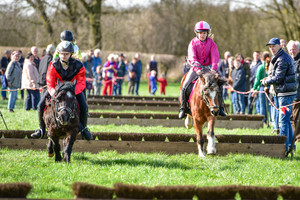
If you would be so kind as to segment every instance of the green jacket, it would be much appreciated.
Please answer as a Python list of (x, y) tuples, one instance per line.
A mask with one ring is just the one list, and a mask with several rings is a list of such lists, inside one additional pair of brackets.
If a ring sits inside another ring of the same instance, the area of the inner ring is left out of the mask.
[(261, 87), (261, 83), (260, 81), (266, 77), (267, 77), (265, 70), (265, 62), (263, 62), (257, 69), (255, 81), (253, 87), (253, 89), (259, 91), (260, 87)]

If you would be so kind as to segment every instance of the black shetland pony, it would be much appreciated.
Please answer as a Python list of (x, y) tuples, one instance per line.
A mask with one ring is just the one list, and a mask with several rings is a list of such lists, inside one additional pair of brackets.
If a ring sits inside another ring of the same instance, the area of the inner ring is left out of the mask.
[(79, 110), (77, 100), (75, 94), (75, 90), (76, 80), (73, 82), (60, 82), (58, 79), (58, 83), (55, 89), (56, 91), (54, 97), (51, 98), (51, 101), (47, 101), (46, 105), (47, 105), (43, 115), (43, 118), (46, 124), (48, 131), (48, 137), (50, 137), (47, 147), (48, 152), (48, 156), (52, 158), (55, 153), (55, 161), (61, 161), (62, 157), (60, 153), (60, 148), (59, 139), (63, 137), (63, 161), (69, 163), (73, 145), (76, 139), (76, 137), (79, 131)]

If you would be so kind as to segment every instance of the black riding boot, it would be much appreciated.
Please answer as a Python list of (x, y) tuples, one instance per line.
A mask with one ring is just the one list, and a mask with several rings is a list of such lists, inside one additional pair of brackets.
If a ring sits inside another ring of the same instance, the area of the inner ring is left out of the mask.
[(79, 129), (81, 133), (82, 138), (88, 140), (90, 140), (94, 138), (87, 127), (88, 113), (88, 106), (87, 106), (83, 92), (77, 95), (76, 95), (78, 103), (79, 103), (80, 109), (80, 118)]
[(219, 104), (220, 106), (219, 111), (219, 115), (222, 116), (226, 117), (227, 116), (225, 112), (224, 113), (223, 98), (223, 89), (221, 85), (219, 88)]
[(31, 137), (36, 138), (43, 138), (46, 132), (46, 127), (45, 123), (43, 119), (43, 113), (46, 106), (45, 102), (46, 98), (49, 94), (46, 89), (42, 94), (38, 107), (38, 112), (39, 126), (33, 134), (31, 134)]
[(186, 105), (186, 100), (185, 96), (186, 88), (182, 87), (181, 92), (180, 90), (181, 105), (179, 112), (179, 119), (183, 119), (186, 115), (186, 108), (187, 110)]
[(186, 91), (186, 90), (190, 84), (197, 75), (197, 73), (192, 70), (194, 69), (190, 69), (189, 72), (188, 72), (184, 82), (181, 89), (180, 93), (181, 103), (181, 107), (179, 111), (179, 118), (181, 119), (185, 117), (186, 115), (187, 110), (186, 105), (187, 107), (186, 93), (185, 95)]
[(35, 132), (32, 135), (31, 133), (31, 137), (36, 138), (43, 138), (45, 134), (46, 130), (45, 121), (44, 123), (43, 116), (43, 111), (38, 110), (40, 111), (38, 112), (39, 124), (39, 128), (37, 128)]

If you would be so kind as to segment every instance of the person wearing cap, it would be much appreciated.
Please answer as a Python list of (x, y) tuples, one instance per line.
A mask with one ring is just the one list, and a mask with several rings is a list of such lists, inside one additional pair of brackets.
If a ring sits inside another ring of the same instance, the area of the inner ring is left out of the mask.
[(79, 127), (82, 137), (90, 141), (93, 137), (88, 128), (87, 129), (88, 108), (83, 91), (86, 86), (85, 69), (83, 65), (80, 61), (73, 58), (72, 55), (74, 52), (74, 48), (72, 43), (67, 41), (63, 41), (58, 44), (56, 51), (59, 53), (59, 57), (50, 62), (47, 72), (46, 79), (47, 90), (42, 96), (38, 106), (39, 127), (30, 137), (37, 138), (41, 138), (44, 136), (46, 129), (45, 123), (43, 119), (43, 112), (46, 106), (45, 99), (51, 96), (53, 97), (55, 93), (55, 89), (58, 80), (63, 81), (76, 81), (75, 92), (76, 98), (79, 105), (80, 110), (79, 121), (80, 119)]
[[(49, 65), (53, 58), (53, 55), (55, 51), (55, 46), (53, 44), (49, 44), (46, 49), (46, 54), (41, 60), (39, 66), (39, 79), (38, 81), (39, 87), (44, 87), (46, 84), (46, 76), (48, 68)], [(44, 92), (46, 88), (43, 88), (43, 90)]]
[(18, 51), (14, 51), (11, 55), (12, 59), (9, 63), (6, 70), (5, 74), (9, 91), (8, 108), (9, 112), (14, 112), (15, 102), (16, 102), (18, 90), (21, 86), (21, 82), (22, 70), (19, 64), (20, 55)]
[(292, 104), (297, 92), (298, 83), (297, 82), (294, 62), (291, 56), (281, 48), (280, 41), (278, 38), (273, 38), (266, 44), (273, 55), (271, 62), (274, 66), (272, 73), (267, 77), (261, 80), (262, 85), (266, 86), (273, 85), (278, 99), (280, 109), (279, 118), (280, 135), (287, 136), (286, 143), (286, 151), (288, 151), (292, 142), (293, 138), (293, 132), (290, 120), (291, 115), (292, 111)]
[[(185, 117), (188, 110), (187, 106), (186, 91), (190, 83), (194, 80), (197, 75), (197, 71), (206, 68), (210, 68), (215, 71), (219, 70), (218, 69), (219, 57), (219, 53), (218, 48), (215, 42), (208, 36), (211, 30), (210, 25), (204, 21), (199, 21), (194, 27), (194, 31), (196, 35), (191, 41), (188, 47), (188, 62), (193, 66), (188, 72), (180, 92), (181, 104), (178, 117), (181, 119)], [(222, 102), (222, 92), (219, 92), (220, 107), (220, 111), (219, 116), (226, 116), (223, 109)], [(223, 91), (221, 86), (219, 91)]]
[(300, 101), (300, 89), (299, 85), (300, 81), (300, 42), (291, 40), (292, 41), (289, 41), (287, 45), (287, 49), (289, 53), (293, 58), (295, 62), (296, 72), (297, 79), (298, 85), (297, 93), (294, 101), (295, 105), (294, 103), (291, 116), (291, 122), (293, 130), (293, 132), (296, 136), (300, 134), (300, 103), (296, 103)]
[(0, 65), (1, 83), (2, 81), (1, 91), (2, 89), (1, 94), (2, 100), (7, 100), (7, 95), (6, 91), (3, 91), (7, 89), (7, 85), (3, 83), (7, 82), (5, 80), (5, 74), (4, 76), (7, 67), (9, 63), (11, 60), (11, 50), (6, 50), (3, 57), (1, 58)]

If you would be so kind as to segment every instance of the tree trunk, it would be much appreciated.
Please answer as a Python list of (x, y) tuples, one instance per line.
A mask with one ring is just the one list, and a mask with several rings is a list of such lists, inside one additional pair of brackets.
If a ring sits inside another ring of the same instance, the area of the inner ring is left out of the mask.
[(91, 47), (94, 48), (102, 48), (102, 43), (101, 20), (101, 16), (102, 0), (90, 0), (88, 4), (85, 0), (80, 0), (80, 1), (83, 5), (88, 13), (89, 23), (90, 23), (91, 39), (92, 39), (91, 43)]

